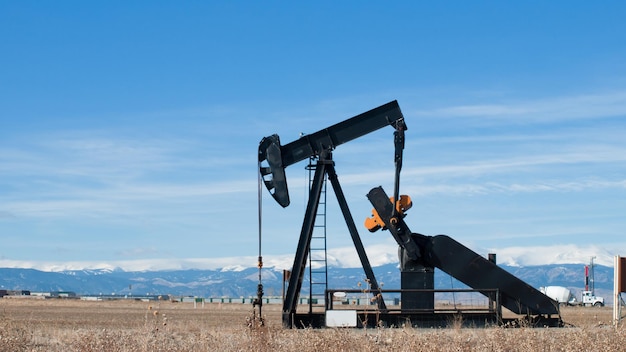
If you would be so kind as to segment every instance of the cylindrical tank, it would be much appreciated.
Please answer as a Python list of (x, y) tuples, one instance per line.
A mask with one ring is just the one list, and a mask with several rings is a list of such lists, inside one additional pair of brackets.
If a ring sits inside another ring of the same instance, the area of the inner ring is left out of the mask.
[(570, 291), (568, 288), (560, 286), (548, 286), (540, 288), (540, 291), (552, 299), (560, 303), (566, 304), (570, 301), (572, 296)]

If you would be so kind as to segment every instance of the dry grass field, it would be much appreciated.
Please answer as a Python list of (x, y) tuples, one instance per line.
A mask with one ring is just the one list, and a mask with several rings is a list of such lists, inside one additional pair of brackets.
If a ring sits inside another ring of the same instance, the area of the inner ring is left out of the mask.
[(614, 328), (611, 323), (611, 308), (562, 308), (562, 317), (569, 326), (565, 328), (485, 328), (415, 329), (411, 328), (391, 329), (314, 329), (286, 330), (281, 327), (279, 305), (267, 305), (263, 307), (266, 323), (264, 327), (250, 328), (247, 323), (252, 311), (251, 305), (213, 303), (194, 309), (193, 303), (122, 301), (105, 301), (101, 302), (53, 299), (0, 299), (0, 351), (107, 351), (299, 351), (474, 351), (624, 351), (626, 347), (626, 327)]

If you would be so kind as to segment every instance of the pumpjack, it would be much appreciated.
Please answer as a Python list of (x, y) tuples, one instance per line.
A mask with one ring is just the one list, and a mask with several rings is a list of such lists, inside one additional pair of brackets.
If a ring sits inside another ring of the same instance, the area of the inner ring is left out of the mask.
[[(400, 177), (407, 126), (397, 100), (383, 105), (311, 134), (305, 135), (290, 143), (281, 146), (279, 135), (273, 135), (263, 138), (258, 148), (259, 178), (273, 197), (283, 208), (290, 204), (285, 168), (308, 158), (316, 160), (315, 171), (310, 187), (308, 201), (292, 268), (283, 302), (282, 319), (284, 327), (324, 327), (333, 308), (333, 295), (337, 292), (352, 292), (348, 289), (326, 289), (325, 311), (300, 313), (297, 309), (323, 185), (326, 179), (330, 181), (365, 274), (376, 314), (366, 311), (354, 311), (356, 326), (404, 326), (408, 323), (413, 326), (446, 326), (460, 315), (464, 323), (477, 325), (490, 324), (506, 324), (522, 320), (542, 326), (562, 326), (558, 303), (497, 265), (494, 260), (486, 259), (446, 235), (428, 236), (412, 232), (404, 220), (407, 210), (413, 205), (409, 196), (399, 194)], [(388, 230), (398, 244), (401, 280), (400, 291), (382, 290), (376, 279), (338, 179), (331, 153), (340, 145), (387, 126), (394, 127), (394, 151), (395, 173), (393, 196), (389, 197), (381, 187), (375, 187), (366, 195), (373, 207), (371, 216), (364, 221), (368, 231)], [(488, 298), (490, 303), (486, 310), (438, 309), (435, 304), (434, 274), (436, 267)], [(388, 308), (382, 295), (400, 293), (401, 309)], [(502, 307), (522, 317), (503, 318)], [(259, 283), (258, 297), (254, 303), (261, 305), (263, 284)], [(262, 266), (259, 252), (259, 269)]]

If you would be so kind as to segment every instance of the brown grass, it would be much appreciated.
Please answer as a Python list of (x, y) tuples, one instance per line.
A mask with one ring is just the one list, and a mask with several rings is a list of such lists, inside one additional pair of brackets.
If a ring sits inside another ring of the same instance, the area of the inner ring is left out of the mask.
[(280, 321), (280, 305), (263, 305), (266, 326), (258, 328), (249, 328), (246, 323), (252, 312), (251, 305), (213, 303), (194, 309), (192, 303), (119, 301), (95, 302), (72, 300), (46, 300), (0, 299), (0, 351), (182, 351), (450, 351), (622, 351), (626, 340), (626, 327), (614, 328), (611, 324), (611, 308), (563, 308), (562, 315), (569, 328), (527, 328), (507, 329), (498, 327), (481, 329), (454, 328), (450, 329), (325, 329), (283, 330)]

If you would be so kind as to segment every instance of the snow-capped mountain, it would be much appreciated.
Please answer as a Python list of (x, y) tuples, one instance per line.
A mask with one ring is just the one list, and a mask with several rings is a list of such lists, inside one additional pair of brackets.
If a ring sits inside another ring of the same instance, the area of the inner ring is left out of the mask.
[[(211, 270), (199, 270), (195, 269), (181, 270), (146, 271), (100, 270), (76, 270), (57, 272), (47, 272), (33, 269), (5, 268), (0, 269), (0, 289), (11, 290), (27, 290), (35, 292), (72, 291), (78, 294), (153, 295), (195, 296), (202, 297), (250, 297), (256, 295), (259, 273), (257, 268), (231, 267)], [(501, 265), (505, 269), (534, 287), (554, 285), (569, 287), (577, 292), (584, 288), (584, 264), (552, 264), (548, 265), (517, 267)], [(344, 268), (330, 267), (328, 271), (328, 287), (343, 289), (358, 289), (359, 283), (364, 284), (365, 274), (361, 268)], [(373, 267), (375, 276), (384, 289), (398, 289), (400, 285), (400, 274), (396, 263)], [(598, 294), (604, 296), (609, 304), (613, 285), (613, 268), (600, 265), (595, 265), (595, 288)], [(281, 295), (283, 285), (282, 278), (282, 269), (272, 268), (265, 268), (261, 271), (265, 294), (269, 296)], [(465, 288), (464, 285), (441, 271), (437, 270), (435, 274), (435, 288)], [(307, 292), (306, 276), (302, 294)]]

